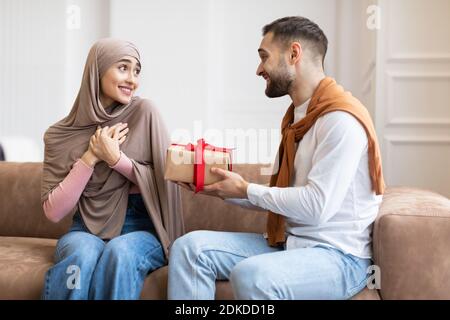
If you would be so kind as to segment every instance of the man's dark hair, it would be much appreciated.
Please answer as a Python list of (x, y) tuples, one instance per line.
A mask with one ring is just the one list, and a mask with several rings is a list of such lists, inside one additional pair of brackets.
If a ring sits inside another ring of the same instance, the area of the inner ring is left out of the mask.
[(289, 46), (291, 42), (303, 40), (309, 43), (305, 46), (307, 46), (316, 52), (322, 59), (322, 66), (323, 66), (328, 44), (328, 40), (324, 33), (318, 25), (309, 19), (299, 16), (292, 16), (278, 19), (263, 27), (263, 36), (270, 32), (273, 33), (275, 41), (279, 41), (285, 47)]

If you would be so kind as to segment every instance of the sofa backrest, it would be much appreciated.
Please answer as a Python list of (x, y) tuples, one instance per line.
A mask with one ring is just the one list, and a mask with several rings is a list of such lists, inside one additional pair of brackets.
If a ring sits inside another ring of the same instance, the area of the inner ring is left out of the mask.
[[(51, 238), (59, 238), (69, 229), (71, 222), (71, 215), (56, 224), (51, 222), (45, 217), (40, 200), (40, 189), (42, 173), (42, 163), (32, 163), (0, 162), (0, 236), (17, 236)], [(265, 213), (245, 209), (225, 203), (220, 199), (194, 193), (182, 189), (182, 194), (186, 231), (202, 229), (255, 232), (263, 232), (265, 225)], [(233, 170), (241, 174), (247, 179), (254, 182), (263, 184), (268, 182), (270, 176), (260, 175), (260, 169), (269, 165), (251, 164), (237, 164), (233, 166)]]
[[(266, 220), (266, 216), (265, 212), (250, 210), (226, 203), (222, 199), (190, 192), (183, 189), (182, 194), (186, 231), (201, 230), (235, 231), (236, 232), (256, 232), (261, 233), (265, 231)], [(239, 173), (248, 181), (260, 184), (268, 184), (270, 176), (261, 174), (261, 169), (270, 166), (261, 164), (237, 164), (233, 166), (233, 171)]]
[(25, 163), (11, 162), (0, 162), (0, 236), (23, 236), (30, 237), (59, 238), (69, 227), (72, 219), (68, 216), (59, 223), (55, 224), (48, 220), (45, 216), (41, 205), (40, 196), (40, 191), (42, 172), (42, 163), (32, 162)]

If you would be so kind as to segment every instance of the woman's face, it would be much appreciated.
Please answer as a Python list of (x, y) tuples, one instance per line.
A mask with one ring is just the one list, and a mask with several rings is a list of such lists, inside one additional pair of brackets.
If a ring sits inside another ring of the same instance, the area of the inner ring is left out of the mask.
[(118, 102), (121, 104), (128, 104), (133, 96), (139, 85), (139, 76), (141, 68), (140, 64), (134, 57), (128, 56), (124, 56), (121, 60), (111, 66), (106, 72), (101, 79), (101, 92), (100, 99), (104, 108), (111, 106), (114, 102)]

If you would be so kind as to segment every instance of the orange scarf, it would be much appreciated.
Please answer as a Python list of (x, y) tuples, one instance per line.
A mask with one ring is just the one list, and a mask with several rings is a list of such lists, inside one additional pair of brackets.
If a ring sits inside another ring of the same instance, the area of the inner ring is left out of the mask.
[[(294, 167), (294, 159), (296, 151), (295, 143), (299, 142), (308, 131), (315, 123), (318, 118), (330, 112), (337, 111), (344, 111), (349, 113), (357, 119), (365, 129), (368, 139), (369, 169), (372, 185), (372, 189), (378, 194), (383, 194), (385, 186), (382, 173), (381, 156), (375, 130), (370, 116), (366, 108), (357, 99), (352, 96), (350, 92), (347, 92), (330, 77), (326, 77), (319, 84), (314, 92), (306, 112), (306, 116), (302, 119), (294, 124), (292, 124), (294, 117), (294, 105), (289, 107), (282, 121), (282, 140), (280, 144), (278, 154), (279, 156), (278, 171), (273, 174), (270, 181), (270, 186), (283, 187), (289, 187)], [(269, 211), (267, 222), (268, 243), (272, 246), (277, 246), (285, 243), (285, 222), (283, 216)]]

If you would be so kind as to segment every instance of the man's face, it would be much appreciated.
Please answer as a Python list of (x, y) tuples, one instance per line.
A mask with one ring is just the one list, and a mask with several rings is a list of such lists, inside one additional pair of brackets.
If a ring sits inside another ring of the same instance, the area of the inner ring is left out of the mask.
[(281, 46), (277, 41), (273, 41), (273, 33), (269, 32), (264, 37), (261, 42), (258, 52), (261, 60), (256, 72), (258, 76), (262, 76), (266, 81), (266, 86), (265, 95), (271, 98), (280, 97), (288, 94), (293, 82), (295, 79), (295, 73), (289, 66), (286, 61), (286, 55), (288, 50), (284, 50), (279, 46)]

